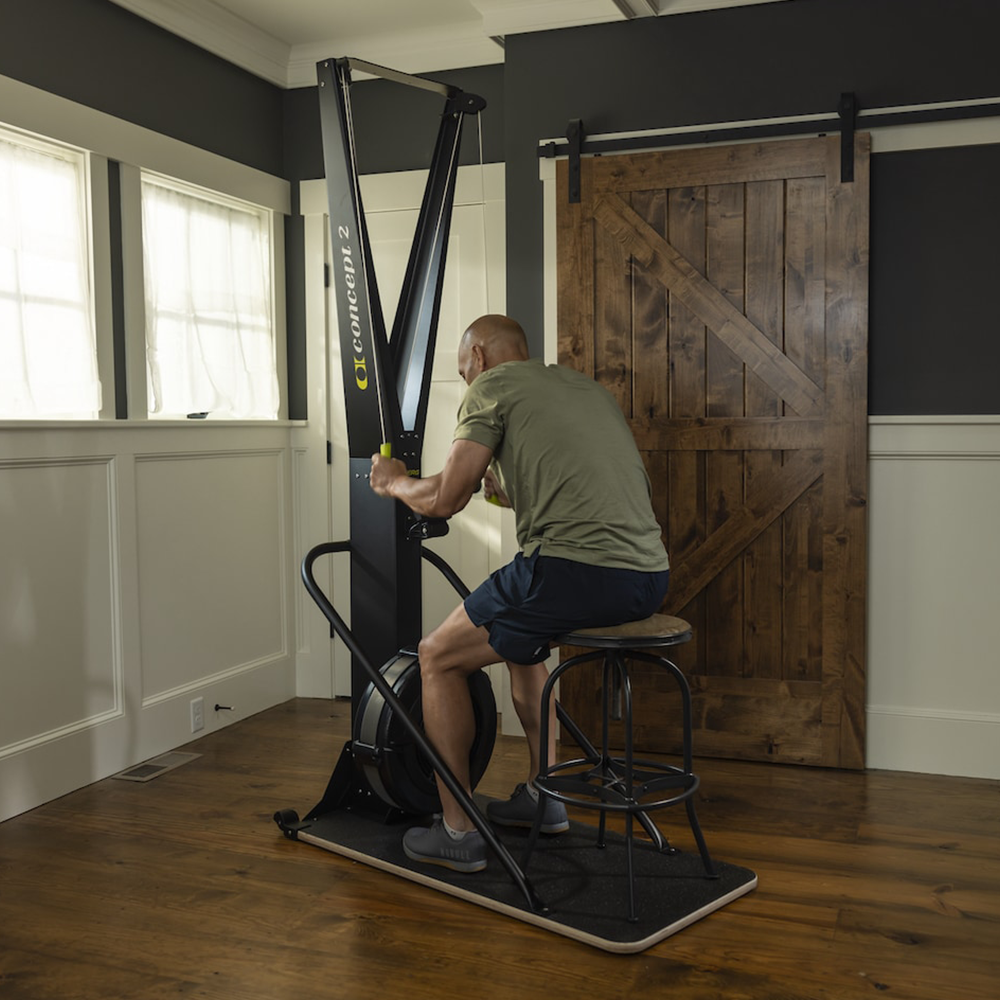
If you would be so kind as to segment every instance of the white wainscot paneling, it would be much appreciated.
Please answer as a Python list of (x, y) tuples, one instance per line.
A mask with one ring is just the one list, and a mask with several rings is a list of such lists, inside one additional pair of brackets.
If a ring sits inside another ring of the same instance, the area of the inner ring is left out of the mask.
[(106, 721), (122, 712), (122, 679), (117, 592), (116, 540), (113, 535), (113, 461), (105, 457), (86, 460), (53, 460), (0, 465), (0, 591), (0, 659), (3, 689), (0, 699), (0, 758)]
[(286, 657), (289, 644), (286, 625), (287, 577), (285, 570), (283, 456), (280, 451), (136, 456), (139, 617), (140, 621), (143, 703), (144, 707), (226, 677)]
[(868, 697), (867, 763), (870, 767), (1000, 779), (1000, 647), (994, 634), (1000, 591), (1000, 532), (996, 525), (1000, 498), (1000, 418), (872, 418), (870, 454)]

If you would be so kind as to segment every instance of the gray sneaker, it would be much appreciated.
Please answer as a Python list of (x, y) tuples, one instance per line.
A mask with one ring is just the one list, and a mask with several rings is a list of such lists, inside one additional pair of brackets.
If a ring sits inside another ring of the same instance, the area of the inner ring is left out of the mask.
[[(503, 826), (532, 828), (538, 806), (528, 791), (525, 783), (519, 783), (510, 798), (505, 801), (495, 801), (487, 803), (487, 816), (491, 822)], [(540, 795), (539, 799), (544, 801), (543, 819), (540, 829), (542, 833), (555, 834), (568, 830), (569, 824), (565, 807), (562, 803), (549, 797)]]
[(486, 842), (478, 830), (468, 831), (459, 839), (452, 838), (445, 829), (441, 819), (436, 819), (431, 828), (415, 827), (408, 830), (403, 839), (403, 851), (412, 860), (440, 865), (458, 872), (468, 873), (480, 871), (487, 866)]

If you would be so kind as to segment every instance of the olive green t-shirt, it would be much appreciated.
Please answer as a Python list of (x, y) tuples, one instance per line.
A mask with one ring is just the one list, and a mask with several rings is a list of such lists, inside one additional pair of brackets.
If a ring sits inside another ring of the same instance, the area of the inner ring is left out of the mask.
[(460, 404), (455, 438), (475, 441), (493, 450), (495, 472), (515, 512), (518, 543), (526, 556), (534, 552), (597, 565), (653, 572), (669, 568), (668, 559), (650, 501), (650, 484), (630, 430), (614, 397), (595, 381), (571, 369), (534, 360), (506, 362), (477, 376)]

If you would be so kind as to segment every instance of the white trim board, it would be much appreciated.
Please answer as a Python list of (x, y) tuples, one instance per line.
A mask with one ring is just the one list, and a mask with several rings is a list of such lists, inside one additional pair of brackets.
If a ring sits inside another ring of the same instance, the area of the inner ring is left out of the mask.
[(973, 778), (1000, 779), (1000, 716), (978, 713), (935, 712), (917, 708), (877, 705), (867, 707), (868, 730), (866, 760), (868, 767), (873, 769), (949, 775)]
[(994, 634), (996, 596), (1000, 591), (1000, 536), (995, 527), (996, 496), (1000, 494), (1000, 416), (876, 416), (869, 419), (869, 533), (868, 538), (867, 767), (1000, 779), (1000, 652)]

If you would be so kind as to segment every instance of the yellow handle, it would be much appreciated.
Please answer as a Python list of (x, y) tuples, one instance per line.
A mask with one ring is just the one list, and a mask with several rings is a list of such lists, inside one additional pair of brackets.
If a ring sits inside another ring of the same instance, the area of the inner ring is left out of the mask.
[(381, 444), (380, 449), (380, 453), (382, 457), (388, 458), (392, 458), (392, 447), (391, 443), (387, 442)]

